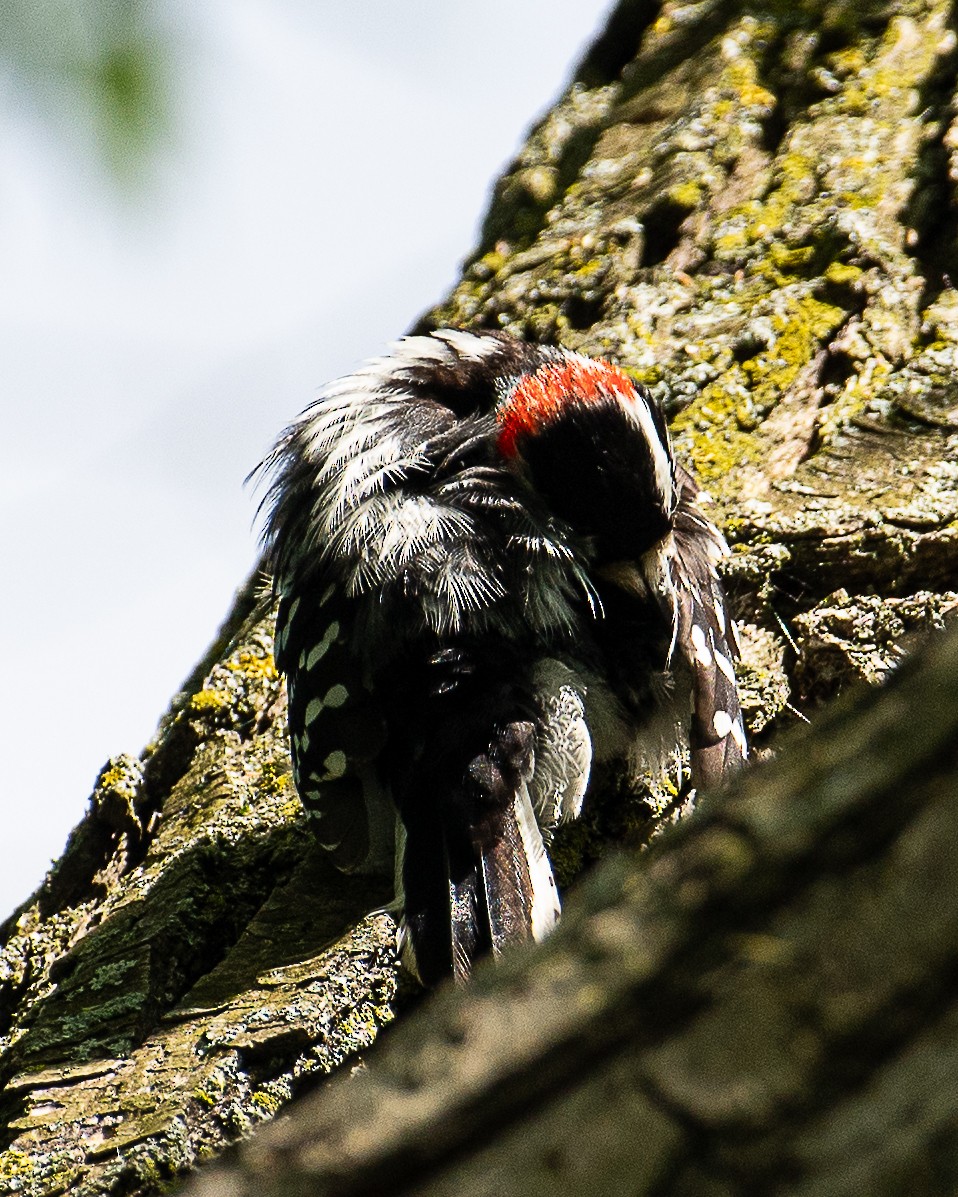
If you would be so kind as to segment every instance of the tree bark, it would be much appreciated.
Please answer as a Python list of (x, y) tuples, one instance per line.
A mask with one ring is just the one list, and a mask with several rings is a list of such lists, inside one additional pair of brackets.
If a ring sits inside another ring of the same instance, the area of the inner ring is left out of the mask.
[(958, 837), (958, 633), (957, 628), (902, 667), (884, 689), (841, 702), (811, 729), (786, 739), (780, 759), (753, 771), (733, 793), (714, 796), (640, 860), (618, 855), (594, 873), (548, 943), (483, 970), (466, 991), (445, 990), (398, 1028), (360, 1076), (338, 1078), (188, 1188), (188, 1197), (370, 1197), (374, 1195), (617, 1194), (946, 1194), (958, 1186), (958, 1134), (954, 1080), (958, 1059), (958, 910), (954, 852)]
[[(958, 46), (953, 8), (942, 1), (768, 4), (626, 0), (496, 188), (479, 247), (453, 293), (417, 325), (493, 326), (616, 360), (666, 405), (678, 454), (694, 466), (733, 547), (726, 578), (743, 636), (743, 697), (756, 757), (779, 757), (642, 850), (679, 812), (668, 791), (603, 796), (555, 848), (557, 870), (568, 885), (614, 841), (629, 845), (570, 895), (561, 929), (550, 943), (483, 970), (467, 992), (438, 994), (416, 1015), (397, 975), (388, 878), (342, 878), (311, 844), (288, 774), (284, 691), (271, 660), (271, 619), (250, 583), (142, 758), (107, 762), (84, 818), (45, 883), (0, 929), (0, 1192), (152, 1194), (318, 1084), (277, 1128), (201, 1179), (196, 1192), (571, 1192), (664, 1194), (953, 1192), (958, 1170), (953, 1094), (958, 911), (954, 895), (956, 636), (938, 638), (899, 669), (902, 654), (958, 609), (958, 316), (956, 219)], [(403, 1023), (361, 1076), (321, 1080), (354, 1064), (399, 1012)], [(854, 682), (885, 682), (816, 718), (816, 709)], [(814, 719), (809, 732), (778, 739), (802, 715)]]

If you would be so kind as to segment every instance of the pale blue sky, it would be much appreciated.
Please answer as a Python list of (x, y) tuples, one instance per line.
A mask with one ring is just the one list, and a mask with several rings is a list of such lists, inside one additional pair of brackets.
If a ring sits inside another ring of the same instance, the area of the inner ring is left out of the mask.
[(206, 647), (255, 558), (254, 498), (241, 484), (285, 422), (308, 403), (320, 383), (378, 352), (449, 288), (475, 238), (491, 184), (537, 114), (551, 102), (610, 6), (610, 0), (488, 0), (480, 6), (448, 0), (323, 0), (208, 0), (179, 16), (178, 125), (159, 159), (154, 185), (137, 205), (118, 198), (69, 133), (53, 137), (8, 85), (0, 87), (0, 406), (0, 530), (7, 566), (0, 607), (5, 644), (0, 710), (2, 833), (0, 837), (0, 919), (31, 892), (83, 813), (98, 769), (112, 754), (141, 751), (172, 696)]

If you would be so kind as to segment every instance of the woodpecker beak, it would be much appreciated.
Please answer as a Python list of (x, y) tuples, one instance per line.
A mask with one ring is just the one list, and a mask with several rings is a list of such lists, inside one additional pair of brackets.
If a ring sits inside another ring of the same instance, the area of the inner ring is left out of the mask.
[(641, 597), (655, 596), (667, 599), (670, 605), (674, 604), (674, 591), (669, 564), (675, 549), (673, 537), (671, 532), (640, 557), (638, 561), (621, 561), (604, 564), (596, 568), (596, 573), (620, 588)]

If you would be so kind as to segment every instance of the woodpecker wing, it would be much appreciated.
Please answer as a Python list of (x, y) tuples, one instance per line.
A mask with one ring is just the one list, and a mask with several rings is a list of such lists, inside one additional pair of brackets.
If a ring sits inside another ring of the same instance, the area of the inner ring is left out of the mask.
[(720, 532), (698, 509), (694, 501), (699, 490), (687, 471), (678, 466), (679, 501), (674, 520), (675, 552), (672, 565), (676, 608), (676, 648), (688, 665), (693, 681), (690, 745), (693, 782), (699, 787), (719, 785), (726, 775), (743, 764), (748, 754), (734, 666), (739, 653), (735, 631), (729, 614), (717, 566), (729, 550)]
[(335, 864), (347, 873), (381, 871), (390, 868), (394, 851), (395, 812), (377, 760), (386, 740), (387, 726), (380, 698), (353, 646), (357, 620), (356, 604), (347, 598), (340, 587), (319, 577), (315, 588), (281, 599), (277, 615), (275, 650), (277, 666), (287, 677), (288, 721), (295, 784), (317, 840), (330, 853)]

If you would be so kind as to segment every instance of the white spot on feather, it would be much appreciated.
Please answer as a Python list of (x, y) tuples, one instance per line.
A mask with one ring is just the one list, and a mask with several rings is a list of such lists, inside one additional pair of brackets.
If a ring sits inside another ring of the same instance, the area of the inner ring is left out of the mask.
[(724, 738), (731, 732), (734, 726), (733, 720), (726, 711), (719, 709), (714, 712), (712, 720), (714, 731), (720, 737)]
[(729, 658), (715, 648), (714, 653), (715, 662), (720, 671), (723, 673), (730, 683), (735, 684), (735, 675), (733, 666)]
[(340, 625), (338, 621), (333, 621), (326, 630), (321, 641), (315, 645), (308, 655), (301, 653), (300, 668), (304, 667), (308, 670), (312, 670), (318, 662), (326, 653), (339, 634), (340, 630)]
[(335, 780), (341, 777), (345, 774), (347, 765), (347, 759), (345, 753), (340, 750), (336, 750), (328, 755), (322, 763), (326, 772), (323, 780)]
[(337, 684), (330, 688), (322, 700), (323, 706), (334, 709), (340, 707), (348, 700), (349, 696), (348, 690), (341, 684)]
[(690, 636), (696, 659), (702, 667), (709, 668), (713, 663), (713, 656), (711, 651), (707, 645), (705, 635), (701, 626), (694, 624), (691, 629)]

